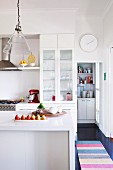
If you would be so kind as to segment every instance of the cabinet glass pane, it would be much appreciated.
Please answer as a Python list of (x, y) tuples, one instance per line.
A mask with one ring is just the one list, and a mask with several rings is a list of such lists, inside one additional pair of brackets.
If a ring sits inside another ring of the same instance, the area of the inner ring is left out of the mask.
[(71, 101), (72, 99), (72, 50), (60, 50), (60, 100), (63, 101)]
[(54, 97), (56, 92), (55, 91), (55, 50), (44, 50), (43, 53), (43, 100), (46, 101), (50, 101), (54, 100), (53, 97), (53, 95)]

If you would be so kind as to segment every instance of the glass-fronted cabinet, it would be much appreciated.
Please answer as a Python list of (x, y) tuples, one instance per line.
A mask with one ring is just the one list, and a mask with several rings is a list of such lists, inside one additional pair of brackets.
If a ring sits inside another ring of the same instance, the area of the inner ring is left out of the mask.
[(60, 76), (60, 86), (59, 91), (60, 101), (71, 101), (73, 100), (72, 87), (73, 89), (72, 84), (73, 86), (72, 79), (73, 70), (72, 63), (72, 59), (73, 51), (71, 50), (61, 50), (59, 51), (60, 55), (60, 60), (59, 58), (60, 65), (59, 63), (60, 67), (60, 74), (59, 72)]
[(55, 50), (43, 50), (43, 67), (41, 68), (43, 68), (42, 72), (43, 70), (41, 77), (43, 81), (43, 100), (46, 101), (57, 100), (55, 99), (56, 95), (56, 83), (55, 85), (56, 79), (56, 67), (55, 69), (56, 63), (55, 54)]
[(73, 73), (74, 69), (73, 64), (73, 49), (41, 49), (41, 61), (40, 66), (41, 75), (40, 73), (41, 79), (40, 78), (41, 82), (41, 101), (65, 101), (70, 102), (68, 101), (73, 101)]

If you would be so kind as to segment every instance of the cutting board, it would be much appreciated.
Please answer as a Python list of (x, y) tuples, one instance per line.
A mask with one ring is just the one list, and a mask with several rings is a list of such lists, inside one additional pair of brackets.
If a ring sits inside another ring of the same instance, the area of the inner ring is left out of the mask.
[[(55, 117), (63, 115), (67, 113), (66, 111), (61, 111), (63, 112), (58, 112), (55, 114), (53, 114), (49, 112), (43, 112), (39, 114), (40, 116), (44, 115), (48, 117)], [(31, 113), (36, 116), (38, 113), (37, 114), (35, 110), (34, 112)]]

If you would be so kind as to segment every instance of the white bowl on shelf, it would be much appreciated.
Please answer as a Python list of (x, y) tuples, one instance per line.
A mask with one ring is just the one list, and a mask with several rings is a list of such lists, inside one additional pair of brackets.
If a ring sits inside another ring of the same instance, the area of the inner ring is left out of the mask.
[(20, 66), (24, 67), (28, 65), (26, 64), (20, 64)]
[(29, 63), (29, 66), (33, 67), (37, 64), (34, 63)]

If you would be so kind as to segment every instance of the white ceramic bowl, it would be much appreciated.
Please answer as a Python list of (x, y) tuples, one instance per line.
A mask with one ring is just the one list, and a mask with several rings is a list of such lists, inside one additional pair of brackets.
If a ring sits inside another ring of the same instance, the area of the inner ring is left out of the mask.
[(20, 64), (20, 66), (25, 67), (23, 66), (27, 66), (27, 64)]
[(30, 63), (29, 65), (33, 67), (34, 65), (35, 67), (35, 63)]

